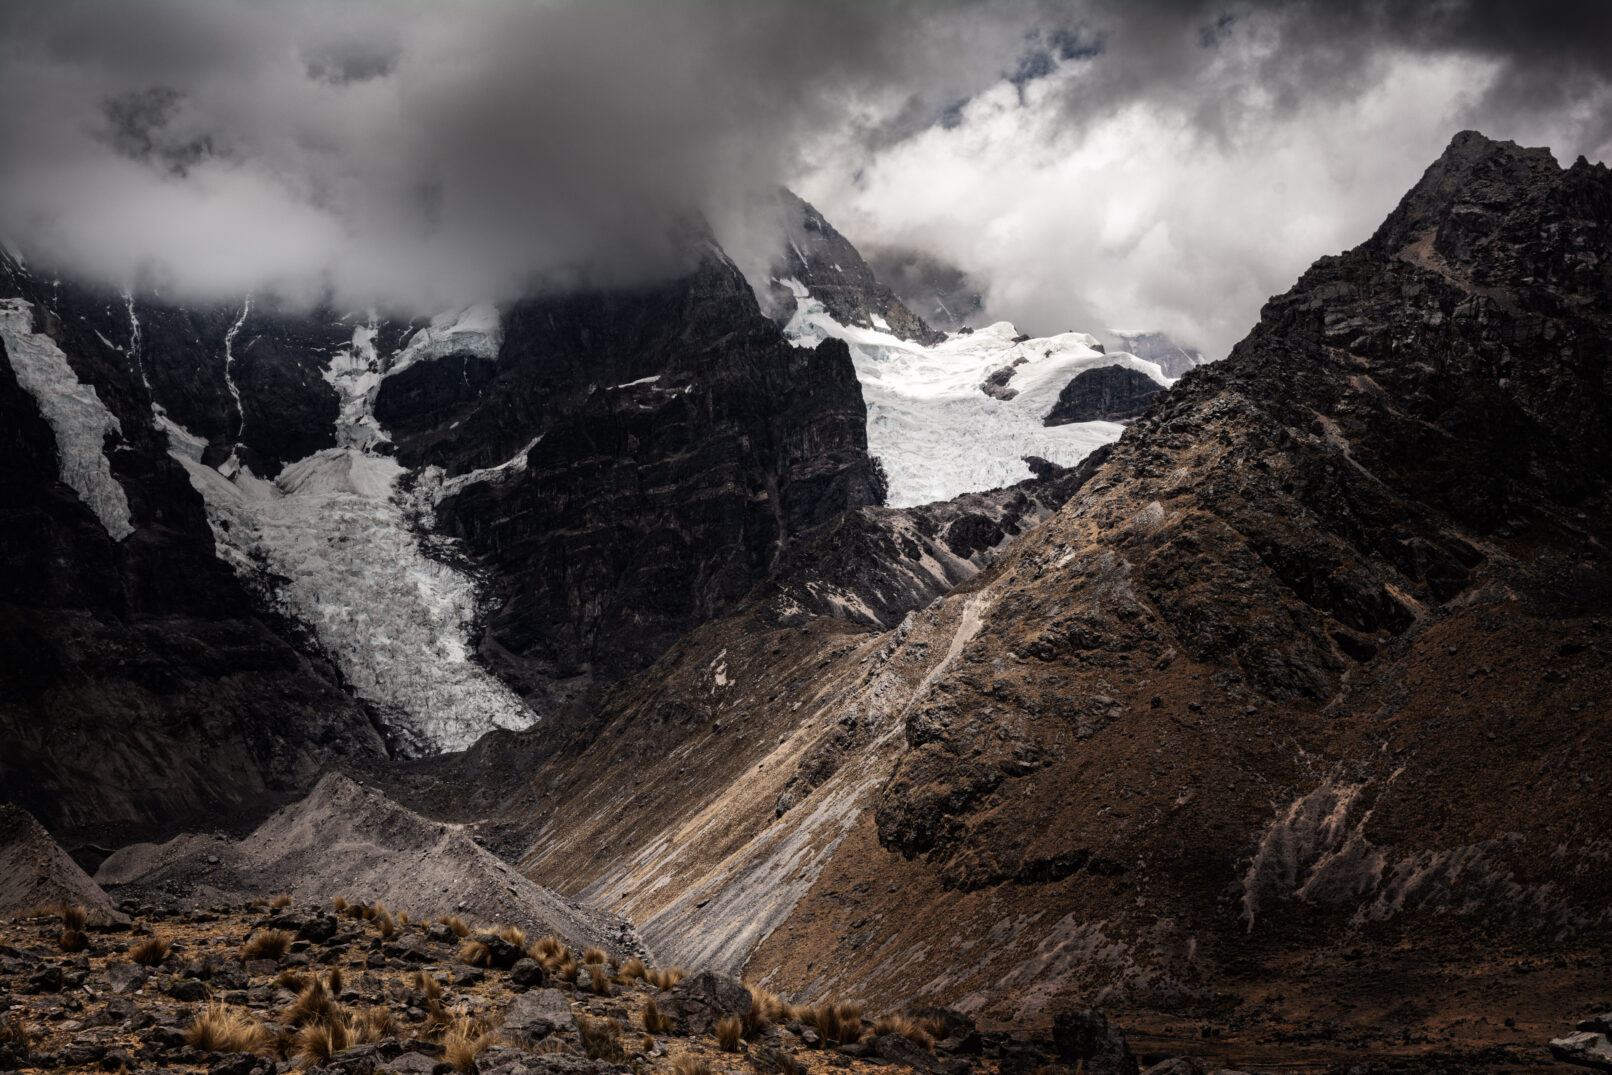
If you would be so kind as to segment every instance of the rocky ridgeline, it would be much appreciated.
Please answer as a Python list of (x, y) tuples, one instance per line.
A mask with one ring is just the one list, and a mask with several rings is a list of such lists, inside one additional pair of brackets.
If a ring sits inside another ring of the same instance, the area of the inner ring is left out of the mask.
[[(28, 911), (0, 929), (0, 1071), (83, 1070), (206, 1071), (213, 1075), (263, 1075), (291, 1071), (444, 1075), (450, 1072), (564, 1075), (761, 1071), (798, 1075), (818, 1066), (858, 1073), (896, 1066), (932, 1075), (1135, 1075), (1140, 1068), (1121, 1031), (1095, 1010), (1058, 1014), (1049, 1033), (981, 1031), (968, 1015), (946, 1008), (920, 1008), (878, 1019), (863, 1018), (860, 1004), (795, 1005), (726, 975), (649, 969), (638, 959), (619, 961), (598, 950), (574, 951), (552, 936), (532, 943), (514, 928), (475, 931), (455, 917), (419, 924), (376, 905), (333, 904), (331, 909), (301, 907), (281, 898), (196, 910), (124, 900), (122, 921), (90, 921), (80, 951), (63, 953), (61, 935), (79, 910)], [(1169, 1058), (1148, 1069), (1153, 1075), (1193, 1075), (1218, 1069), (1192, 1058)]]

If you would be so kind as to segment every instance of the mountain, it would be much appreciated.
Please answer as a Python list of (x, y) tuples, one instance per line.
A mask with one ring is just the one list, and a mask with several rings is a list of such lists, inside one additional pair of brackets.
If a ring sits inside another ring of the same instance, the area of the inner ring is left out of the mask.
[[(831, 583), (833, 551), (785, 560), (766, 588), (678, 641), (650, 671), (609, 691), (586, 733), (535, 748), (512, 734), (498, 752), (528, 758), (483, 830), (532, 877), (633, 920), (659, 958), (735, 969), (799, 998), (857, 994), (875, 1006), (948, 1002), (985, 1018), (1023, 1025), (1068, 1002), (1103, 1004), (1146, 1038), (1248, 1057), (1282, 1067), (1346, 1051), (1463, 1057), (1552, 1034), (1562, 1015), (1598, 1001), (1612, 921), (1602, 862), (1612, 817), (1601, 758), (1612, 643), (1606, 543), (1612, 534), (1611, 175), (1467, 132), (1457, 137), (1370, 241), (1313, 266), (1223, 361), (1189, 371), (1088, 468), (1064, 505), (938, 599), (869, 565), (861, 577), (887, 604), (801, 601)], [(924, 562), (925, 550), (899, 530), (856, 527), (835, 547), (881, 563)], [(450, 805), (468, 772), (446, 758), (440, 778), (417, 771), (397, 793)]]
[(284, 308), (262, 297), (201, 309), (147, 294), (105, 295), (8, 258), (3, 262), (5, 378), (0, 384), (12, 463), (6, 471), (3, 620), (7, 646), (0, 758), (8, 794), (60, 835), (160, 834), (219, 815), (254, 820), (336, 760), (358, 763), (468, 746), (489, 729), (523, 727), (647, 663), (680, 634), (731, 604), (762, 577), (798, 532), (882, 495), (865, 443), (861, 393), (844, 344), (792, 347), (760, 312), (748, 283), (708, 238), (695, 237), (683, 275), (633, 292), (530, 299), (503, 310), (484, 304), (413, 322)]
[(875, 329), (918, 344), (936, 344), (945, 338), (908, 309), (874, 273), (858, 251), (815, 208), (787, 189), (778, 191), (778, 216), (782, 224), (781, 253), (766, 285), (775, 319), (784, 324), (795, 313), (800, 288), (819, 302), (834, 320), (847, 327)]
[(1118, 339), (1123, 350), (1140, 358), (1157, 363), (1168, 378), (1179, 378), (1190, 369), (1207, 361), (1201, 352), (1183, 347), (1166, 334), (1152, 331), (1130, 331), (1112, 330), (1110, 335)]

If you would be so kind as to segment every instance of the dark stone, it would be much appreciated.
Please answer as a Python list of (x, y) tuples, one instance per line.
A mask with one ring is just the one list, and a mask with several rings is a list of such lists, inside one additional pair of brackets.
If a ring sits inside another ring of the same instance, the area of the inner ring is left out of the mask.
[(453, 981), (457, 987), (465, 988), (482, 983), (486, 976), (485, 971), (478, 967), (460, 964), (452, 967)]
[(687, 1035), (711, 1033), (715, 1022), (728, 1015), (742, 1016), (749, 1013), (752, 1001), (749, 991), (739, 979), (713, 971), (703, 971), (684, 978), (657, 1000), (661, 1010), (673, 1019), (678, 1033)]
[(513, 965), (510, 972), (510, 980), (514, 985), (524, 988), (542, 987), (545, 983), (546, 976), (543, 966), (530, 958), (522, 958)]
[(206, 1001), (210, 997), (210, 992), (206, 983), (198, 979), (186, 978), (179, 978), (168, 985), (165, 991), (168, 995), (179, 1001), (190, 1003)]
[(923, 1071), (934, 1071), (938, 1064), (934, 1056), (903, 1035), (894, 1033), (888, 1033), (875, 1038), (871, 1046), (873, 1054), (889, 1062), (902, 1064)]
[(1077, 422), (1100, 421), (1120, 422), (1137, 417), (1145, 413), (1157, 395), (1165, 389), (1144, 372), (1118, 365), (1092, 368), (1081, 371), (1061, 391), (1057, 401), (1042, 421), (1045, 426), (1055, 426)]
[(236, 1053), (221, 1056), (213, 1060), (208, 1068), (208, 1075), (272, 1075), (276, 1070), (275, 1062), (268, 1058), (248, 1053)]
[(23, 992), (35, 994), (60, 992), (63, 986), (64, 976), (62, 968), (54, 965), (45, 965), (28, 974)]
[(143, 965), (129, 962), (108, 963), (104, 972), (111, 994), (122, 995), (138, 991), (148, 979), (149, 973)]
[(506, 1011), (501, 1024), (502, 1029), (511, 1034), (523, 1034), (535, 1041), (555, 1033), (580, 1046), (580, 1033), (568, 1000), (559, 989), (535, 989), (518, 996)]
[(1604, 1012), (1579, 1021), (1575, 1026), (1576, 1031), (1612, 1035), (1612, 1012)]
[(449, 1075), (454, 1070), (451, 1064), (419, 1052), (408, 1052), (386, 1062), (375, 1070), (389, 1075)]
[(1069, 1065), (1084, 1064), (1087, 1075), (1138, 1075), (1138, 1064), (1128, 1047), (1123, 1031), (1094, 1008), (1055, 1013), (1052, 1036), (1060, 1058)]
[(1164, 1060), (1145, 1069), (1142, 1075), (1209, 1075), (1222, 1069), (1210, 1061), (1198, 1057), (1184, 1056)]

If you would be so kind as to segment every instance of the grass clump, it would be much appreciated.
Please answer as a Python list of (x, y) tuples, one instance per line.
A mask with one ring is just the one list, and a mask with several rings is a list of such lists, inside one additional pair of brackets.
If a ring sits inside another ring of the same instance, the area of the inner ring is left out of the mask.
[(284, 893), (280, 893), (272, 897), (269, 901), (269, 907), (276, 909), (282, 909), (291, 905), (293, 901), (291, 895)]
[(582, 962), (587, 965), (591, 965), (602, 964), (606, 962), (607, 956), (604, 951), (596, 947), (590, 947), (586, 949), (582, 958)]
[(556, 967), (554, 972), (562, 981), (577, 982), (580, 968), (576, 961), (568, 956)]
[(65, 953), (76, 953), (84, 951), (89, 948), (89, 937), (81, 931), (70, 928), (62, 931), (58, 937), (58, 946)]
[(345, 897), (341, 895), (336, 895), (332, 900), (332, 906), (335, 913), (340, 914), (346, 911), (349, 905)]
[(82, 905), (71, 905), (64, 902), (58, 906), (57, 912), (61, 918), (64, 929), (69, 931), (80, 932), (84, 930), (88, 923), (88, 913)]
[(415, 973), (415, 986), (428, 1000), (440, 1002), (442, 994), (442, 985), (436, 978), (422, 970)]
[(383, 940), (389, 940), (397, 934), (397, 926), (393, 918), (386, 910), (382, 909), (373, 920), (379, 934)]
[(714, 1027), (714, 1034), (721, 1049), (728, 1052), (739, 1052), (739, 1044), (742, 1038), (744, 1027), (743, 1022), (738, 1016), (728, 1015), (717, 1021)]
[(712, 1071), (708, 1064), (696, 1056), (685, 1054), (674, 1058), (672, 1064), (674, 1075), (712, 1075)]
[(468, 936), (471, 928), (460, 918), (456, 916), (441, 916), (436, 920), (438, 924), (445, 925), (456, 937), (463, 938)]
[(130, 961), (151, 967), (159, 965), (166, 959), (170, 951), (172, 942), (166, 938), (154, 935), (130, 948), (127, 954)]
[(292, 1004), (283, 1011), (281, 1021), (293, 1027), (321, 1024), (333, 1025), (342, 1021), (340, 1008), (323, 983), (316, 979), (307, 984)]
[(669, 967), (652, 970), (647, 974), (645, 980), (658, 989), (669, 989), (683, 979), (686, 975), (682, 969), (675, 967)]
[(583, 1013), (577, 1013), (576, 1018), (583, 1041), (585, 1053), (590, 1059), (621, 1063), (625, 1062), (626, 1055), (622, 1040), (623, 1026), (619, 1020), (606, 1017), (596, 1017)]
[(901, 1035), (928, 1052), (933, 1050), (934, 1037), (920, 1022), (902, 1014), (888, 1014), (882, 1016), (873, 1023), (871, 1035), (877, 1037), (892, 1033)]
[(215, 1000), (203, 1010), (184, 1032), (185, 1040), (191, 1047), (207, 1053), (255, 1053), (263, 1051), (268, 1046), (268, 1038), (262, 1027), (245, 1015), (227, 1008)]
[(803, 1013), (804, 1020), (818, 1030), (821, 1046), (826, 1047), (832, 1044), (842, 1044), (858, 1040), (862, 1033), (861, 1017), (863, 1010), (861, 1004), (823, 1002)]
[(294, 993), (299, 993), (307, 987), (309, 981), (306, 976), (295, 970), (288, 968), (279, 973), (272, 981), (275, 985), (289, 990)]
[(348, 1048), (351, 1043), (348, 1027), (344, 1021), (337, 1020), (331, 1023), (312, 1023), (304, 1026), (295, 1034), (294, 1045), (297, 1058), (304, 1067), (323, 1066), (336, 1054)]
[(458, 950), (457, 955), (459, 962), (472, 966), (488, 967), (491, 963), (492, 955), (490, 947), (481, 941), (466, 941)]
[(514, 926), (503, 926), (493, 931), (494, 935), (508, 943), (523, 949), (526, 945), (526, 935), (524, 931)]
[(645, 1030), (652, 1034), (662, 1034), (670, 1032), (674, 1025), (674, 1020), (668, 1015), (661, 1011), (654, 999), (650, 998), (643, 1009), (641, 1019)]
[(243, 946), (241, 952), (242, 962), (260, 959), (280, 959), (287, 953), (293, 940), (293, 935), (285, 930), (261, 930), (252, 934)]
[(635, 979), (647, 978), (648, 968), (639, 957), (631, 957), (618, 970), (617, 981), (623, 984), (631, 984)]

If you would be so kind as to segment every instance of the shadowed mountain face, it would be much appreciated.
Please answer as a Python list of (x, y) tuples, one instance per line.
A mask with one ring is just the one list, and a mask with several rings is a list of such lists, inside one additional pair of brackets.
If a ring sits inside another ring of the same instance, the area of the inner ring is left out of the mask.
[[(843, 343), (795, 349), (759, 311), (751, 288), (715, 246), (701, 242), (689, 274), (634, 293), (528, 300), (506, 311), (458, 312), (427, 326), (285, 311), (262, 299), (202, 311), (84, 289), (5, 260), (0, 278), (7, 356), (0, 364), (0, 417), (7, 450), (0, 545), (0, 767), (5, 793), (67, 839), (167, 833), (206, 819), (258, 817), (334, 762), (368, 762), (408, 748), (446, 705), (473, 728), (486, 698), (515, 710), (523, 704), (488, 669), (524, 694), (527, 719), (644, 666), (687, 630), (724, 610), (761, 579), (798, 533), (881, 496), (866, 444), (861, 392)], [(461, 694), (443, 694), (429, 663), (470, 683)]]
[[(1602, 757), (1611, 674), (1612, 434), (1612, 175), (1581, 162), (1563, 171), (1544, 153), (1462, 134), (1370, 241), (1310, 269), (1224, 362), (1194, 370), (1138, 420), (1060, 509), (939, 600), (901, 610), (898, 575), (865, 572), (867, 612), (843, 595), (861, 582), (802, 555), (734, 614), (701, 627), (605, 700), (601, 726), (533, 765), (497, 827), (534, 877), (630, 915), (662, 958), (727, 965), (805, 998), (855, 990), (878, 1006), (905, 1000), (952, 1002), (995, 1019), (1034, 1020), (1065, 999), (1130, 1009), (1132, 1025), (1159, 1030), (1185, 1012), (1240, 1032), (1311, 1042), (1339, 1033), (1399, 1048), (1398, 1026), (1415, 1024), (1434, 1046), (1464, 1047), (1457, 1020), (1512, 1015), (1530, 1038), (1593, 999), (1605, 964), (1574, 955), (1605, 950), (1612, 928), (1603, 861), (1612, 814)], [(867, 555), (924, 561), (924, 546), (865, 523), (824, 532)], [(1522, 998), (1497, 973), (1524, 962), (1535, 972)], [(816, 610), (794, 595), (843, 588)]]

